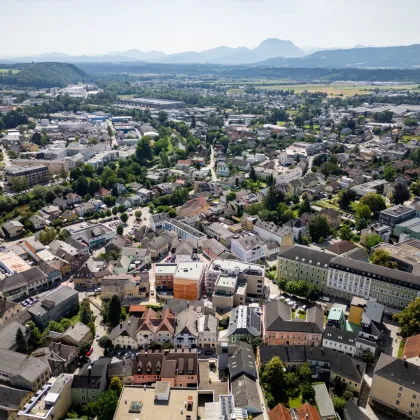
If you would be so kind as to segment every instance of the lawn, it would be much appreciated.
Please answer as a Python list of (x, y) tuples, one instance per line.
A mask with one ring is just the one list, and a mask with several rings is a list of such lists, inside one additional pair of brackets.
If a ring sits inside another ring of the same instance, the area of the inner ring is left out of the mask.
[(10, 70), (12, 71), (12, 74), (16, 74), (19, 73), (20, 70), (15, 69), (11, 69), (0, 68), (0, 74), (7, 74), (9, 71)]
[(403, 136), (402, 137), (402, 141), (406, 143), (413, 139), (418, 140), (420, 140), (420, 136), (410, 135), (405, 135)]
[(298, 397), (294, 398), (290, 398), (288, 402), (289, 406), (290, 409), (295, 408), (299, 408), (303, 403), (301, 396), (300, 394)]
[(300, 319), (304, 319), (305, 321), (306, 317), (306, 313), (299, 313), (299, 317)]
[(401, 358), (402, 356), (403, 351), (405, 346), (405, 342), (403, 341), (401, 341), (399, 347), (398, 354), (398, 358)]
[(293, 90), (297, 93), (301, 93), (305, 91), (312, 92), (324, 92), (331, 96), (343, 96), (366, 95), (372, 93), (374, 89), (384, 90), (392, 88), (395, 90), (407, 90), (419, 92), (418, 84), (392, 85), (393, 86), (385, 85), (361, 84), (345, 83), (341, 84), (286, 84), (282, 85), (267, 81), (265, 84), (256, 86), (256, 87), (261, 89), (282, 90)]

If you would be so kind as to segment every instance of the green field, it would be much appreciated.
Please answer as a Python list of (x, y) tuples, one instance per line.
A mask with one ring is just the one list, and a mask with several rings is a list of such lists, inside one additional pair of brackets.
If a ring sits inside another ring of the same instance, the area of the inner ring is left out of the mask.
[(0, 68), (0, 74), (7, 74), (9, 71), (10, 70), (12, 71), (12, 74), (16, 74), (19, 73), (19, 70), (15, 69), (11, 69)]
[(266, 81), (263, 85), (254, 86), (257, 88), (275, 90), (293, 90), (297, 93), (301, 93), (305, 91), (312, 92), (324, 92), (331, 96), (343, 96), (366, 95), (372, 93), (375, 89), (386, 90), (391, 88), (395, 90), (408, 90), (418, 92), (420, 92), (418, 84), (406, 84), (387, 86), (382, 85), (366, 84), (305, 84), (277, 84), (273, 82)]

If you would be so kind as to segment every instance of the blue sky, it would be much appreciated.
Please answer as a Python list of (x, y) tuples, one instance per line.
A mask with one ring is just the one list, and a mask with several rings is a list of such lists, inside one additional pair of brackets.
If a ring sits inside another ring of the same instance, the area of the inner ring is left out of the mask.
[(300, 47), (313, 46), (329, 48), (334, 47), (350, 47), (358, 44), (367, 45), (404, 45), (420, 43), (420, 27), (418, 23), (420, 0), (205, 0), (0, 0), (2, 42), (0, 48), (0, 57), (30, 55), (45, 52), (62, 52), (72, 54), (98, 54), (135, 48), (145, 51), (160, 50), (169, 53), (193, 50), (202, 50), (222, 45), (254, 47), (267, 37), (274, 37), (291, 40)]

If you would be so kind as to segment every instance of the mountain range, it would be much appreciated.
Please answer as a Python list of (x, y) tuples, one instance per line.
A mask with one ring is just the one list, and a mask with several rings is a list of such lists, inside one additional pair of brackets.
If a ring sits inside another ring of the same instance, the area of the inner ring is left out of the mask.
[(173, 54), (167, 54), (161, 51), (154, 51), (144, 52), (137, 49), (132, 49), (125, 51), (115, 51), (100, 55), (86, 55), (76, 56), (60, 53), (48, 53), (27, 57), (11, 58), (0, 60), (5, 63), (28, 62), (102, 63), (129, 63), (140, 62), (170, 64), (200, 64), (241, 65), (267, 67), (312, 68), (392, 68), (398, 69), (405, 68), (420, 68), (420, 44), (406, 46), (384, 47), (370, 47), (358, 46), (354, 48), (342, 49), (333, 49), (304, 51), (290, 41), (273, 38), (268, 38), (252, 49), (245, 47), (234, 48), (225, 46), (218, 47), (198, 52), (192, 51)]

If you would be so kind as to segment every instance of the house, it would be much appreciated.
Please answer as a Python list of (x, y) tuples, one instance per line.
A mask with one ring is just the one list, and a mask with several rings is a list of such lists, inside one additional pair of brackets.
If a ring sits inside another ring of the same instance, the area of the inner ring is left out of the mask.
[(75, 273), (73, 277), (74, 281), (74, 286), (75, 290), (85, 291), (88, 290), (92, 291), (99, 287), (102, 279), (103, 278), (111, 274), (111, 272), (108, 268), (108, 264), (106, 261), (98, 260), (94, 260), (93, 258), (89, 258), (83, 266)]
[(397, 359), (382, 352), (373, 373), (372, 382), (369, 399), (370, 404), (379, 409), (386, 412), (394, 418), (401, 418), (420, 419), (420, 412), (417, 406), (417, 402), (420, 397), (420, 368), (417, 364), (411, 363), (406, 360)]
[(366, 228), (361, 230), (360, 241), (361, 244), (364, 244), (365, 239), (367, 235), (377, 235), (381, 237), (384, 242), (388, 243), (391, 235), (392, 229), (390, 226), (384, 225), (378, 223), (370, 226)]
[(127, 273), (108, 275), (102, 278), (101, 283), (101, 299), (104, 300), (110, 299), (114, 295), (119, 296), (122, 301), (138, 298), (144, 298), (148, 296), (150, 290), (149, 275), (149, 271), (141, 271), (143, 272), (133, 274)]
[(108, 190), (103, 187), (101, 187), (96, 193), (95, 191), (94, 197), (100, 199), (105, 198), (103, 197), (109, 196), (111, 195), (111, 191)]
[(77, 312), (79, 308), (78, 292), (67, 286), (61, 286), (58, 288), (46, 295), (27, 310), (30, 314), (37, 325), (43, 328), (47, 327), (50, 321), (58, 321), (65, 317), (67, 317)]
[(265, 259), (267, 255), (267, 245), (261, 238), (257, 236), (252, 236), (247, 235), (240, 237), (235, 237), (231, 239), (231, 249), (232, 253), (238, 257), (241, 261), (248, 262), (256, 262), (261, 259)]
[(34, 230), (40, 230), (45, 228), (48, 224), (46, 220), (39, 215), (37, 214), (33, 214), (29, 219), (30, 222)]
[(60, 197), (56, 197), (53, 201), (53, 205), (58, 207), (61, 211), (65, 210), (69, 208), (69, 206), (66, 200)]
[(24, 226), (19, 221), (15, 220), (4, 222), (0, 229), (0, 234), (3, 238), (7, 239), (11, 239), (19, 236), (24, 233)]
[(343, 241), (338, 241), (332, 244), (325, 248), (328, 251), (337, 255), (341, 255), (345, 256), (351, 251), (357, 248), (359, 248), (351, 242), (346, 240), (341, 240)]
[(340, 212), (334, 209), (330, 208), (326, 209), (322, 209), (319, 213), (319, 215), (323, 216), (326, 218), (329, 225), (334, 228), (338, 228), (340, 226), (341, 220), (341, 216)]
[(216, 174), (219, 176), (224, 177), (228, 177), (230, 173), (229, 167), (227, 163), (224, 161), (218, 161), (216, 164)]
[(217, 241), (221, 244), (225, 246), (231, 246), (231, 239), (235, 237), (235, 234), (222, 224), (218, 222), (214, 222), (210, 224), (204, 224), (204, 230), (206, 234)]
[(96, 401), (105, 390), (107, 385), (107, 371), (110, 360), (109, 358), (101, 358), (90, 364), (85, 364), (78, 375), (74, 375), (71, 390), (71, 396), (72, 404), (79, 406), (83, 406), (91, 402)]
[(51, 206), (46, 206), (40, 209), (38, 212), (39, 215), (46, 220), (51, 222), (58, 218), (61, 212), (59, 207), (54, 205), (49, 205)]
[(130, 200), (128, 198), (124, 197), (118, 197), (115, 204), (118, 206), (124, 206), (126, 210), (132, 206), (132, 204)]
[(315, 401), (317, 405), (319, 412), (321, 420), (336, 420), (335, 410), (331, 399), (325, 384), (321, 383), (322, 384), (317, 384), (313, 385), (315, 393)]
[(144, 205), (151, 200), (153, 193), (152, 191), (145, 188), (140, 188), (142, 189), (138, 190), (137, 194), (139, 197), (139, 203), (140, 205)]
[(130, 317), (112, 329), (113, 330), (109, 333), (109, 337), (112, 342), (114, 347), (118, 348), (137, 349), (139, 346), (137, 340), (137, 335), (136, 335), (140, 320), (134, 316), (130, 316)]
[(192, 308), (188, 308), (176, 316), (176, 323), (173, 341), (176, 348), (187, 348), (189, 349), (197, 347), (198, 343), (198, 324), (200, 317), (198, 313)]
[[(96, 224), (74, 230), (71, 233), (71, 238), (87, 246), (91, 249), (98, 247), (104, 246), (107, 242), (117, 236), (116, 231), (111, 229), (101, 223)], [(66, 242), (70, 242), (67, 239)]]
[(360, 409), (354, 401), (354, 400), (350, 398), (347, 402), (343, 410), (344, 412), (344, 420), (369, 420), (369, 419), (365, 413)]
[(67, 204), (71, 206), (73, 206), (77, 204), (81, 204), (82, 202), (83, 201), (81, 196), (75, 193), (73, 193), (71, 192), (66, 195)]
[(218, 320), (214, 315), (210, 314), (201, 314), (198, 321), (198, 343), (199, 347), (212, 347), (212, 348), (216, 347), (217, 342), (218, 338)]
[(188, 201), (177, 210), (177, 216), (182, 218), (191, 217), (195, 216), (195, 215), (204, 213), (210, 208), (210, 204), (207, 201), (205, 197), (201, 196)]
[(420, 357), (420, 333), (415, 335), (407, 338), (405, 344), (402, 356), (403, 359), (408, 361), (410, 363), (411, 359), (415, 360)]
[(91, 343), (93, 338), (92, 332), (88, 326), (80, 322), (77, 323), (69, 327), (62, 335), (60, 340), (63, 344), (75, 347), (83, 343)]
[(174, 182), (168, 182), (166, 183), (161, 183), (153, 186), (151, 189), (154, 192), (159, 196), (171, 194), (175, 189), (179, 187), (179, 185)]
[(304, 403), (304, 404), (297, 408), (288, 409), (280, 403), (267, 413), (270, 419), (271, 420), (322, 420), (316, 408), (308, 403)]
[(105, 248), (105, 252), (109, 254), (110, 252), (114, 251), (118, 253), (120, 253), (121, 249), (124, 247), (129, 247), (132, 245), (132, 241), (125, 236), (121, 235), (116, 237), (112, 239), (106, 244)]
[(6, 321), (10, 320), (18, 314), (19, 314), (22, 309), (22, 307), (20, 304), (9, 301), (4, 299), (0, 299), (0, 327), (2, 327)]
[(56, 262), (58, 262), (58, 259), (53, 259), (55, 260), (43, 261), (44, 260), (39, 261), (38, 266), (47, 276), (47, 281), (49, 286), (52, 286), (53, 284), (58, 282), (62, 280), (62, 273), (60, 269), (56, 267)]
[(20, 389), (35, 392), (37, 391), (45, 385), (50, 377), (51, 373), (49, 366), (45, 363), (37, 358), (6, 349), (0, 349), (0, 383)]
[(137, 341), (140, 346), (144, 347), (153, 342), (159, 343), (172, 342), (175, 330), (176, 316), (169, 308), (164, 309), (160, 314), (156, 313), (153, 309), (149, 308), (142, 314), (137, 331)]
[(18, 330), (20, 329), (27, 340), (30, 338), (30, 332), (28, 328), (16, 320), (12, 320), (5, 324), (0, 330), (0, 349), (3, 349), (17, 351), (18, 347), (16, 341), (16, 335)]
[(117, 183), (115, 186), (116, 191), (118, 195), (121, 195), (127, 192), (127, 190), (126, 186), (120, 183)]
[(257, 381), (258, 379), (255, 359), (252, 347), (250, 344), (243, 342), (239, 342), (236, 351), (229, 358), (229, 371), (231, 387), (231, 392), (234, 397), (235, 402), (235, 406), (246, 410), (253, 415), (259, 414), (263, 412), (262, 406), (259, 394)]
[(128, 258), (131, 263), (140, 264), (142, 264), (148, 266), (152, 263), (151, 262), (152, 253), (147, 249), (131, 247), (124, 247), (126, 246), (122, 247), (120, 251), (122, 256), (124, 256)]
[(90, 214), (94, 212), (96, 209), (95, 205), (89, 202), (87, 202), (76, 206), (75, 211), (78, 217), (85, 217)]
[(230, 343), (235, 343), (244, 340), (249, 340), (261, 336), (261, 314), (259, 309), (247, 306), (241, 305), (232, 310), (228, 328), (227, 336)]
[(214, 238), (209, 238), (211, 239), (204, 239), (201, 243), (201, 247), (203, 254), (211, 260), (217, 259), (223, 252), (227, 251), (227, 248), (221, 244), (218, 240)]
[(323, 324), (323, 313), (322, 309), (316, 306), (308, 309), (305, 320), (292, 318), (291, 308), (285, 303), (279, 299), (266, 303), (263, 309), (264, 313), (263, 322), (263, 336), (266, 344), (289, 345), (320, 345), (322, 340)]
[(32, 392), (26, 390), (22, 390), (5, 385), (0, 385), (0, 400), (2, 401), (0, 407), (0, 417), (6, 420), (12, 420), (17, 418), (18, 412), (24, 408), (24, 407), (29, 401), (33, 394)]

